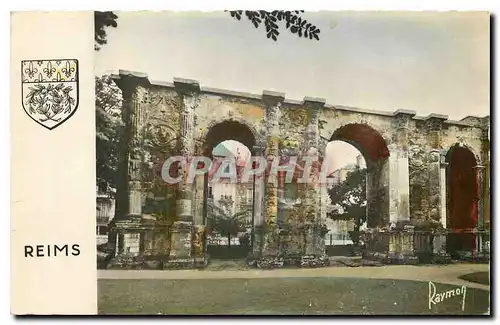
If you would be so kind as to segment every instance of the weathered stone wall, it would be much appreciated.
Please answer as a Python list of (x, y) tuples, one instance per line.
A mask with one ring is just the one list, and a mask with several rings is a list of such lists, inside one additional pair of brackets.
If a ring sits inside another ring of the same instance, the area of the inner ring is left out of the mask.
[(411, 219), (417, 224), (423, 221), (428, 220), (440, 223), (446, 227), (446, 170), (447, 166), (446, 155), (454, 145), (461, 144), (468, 148), (478, 159), (478, 164), (481, 164), (480, 159), (483, 132), (480, 126), (468, 119), (471, 126), (461, 122), (446, 121), (447, 117), (437, 115), (426, 118), (415, 118), (410, 123), (409, 148), (410, 206)]
[[(181, 228), (187, 229), (203, 222), (203, 193), (198, 186), (168, 186), (161, 180), (161, 168), (164, 161), (172, 155), (207, 155), (218, 142), (231, 139), (245, 143), (254, 154), (268, 156), (293, 156), (307, 153), (320, 159), (324, 158), (326, 144), (332, 140), (341, 140), (353, 144), (364, 155), (368, 168), (367, 191), (369, 226), (375, 228), (402, 221), (418, 222), (432, 220), (446, 224), (446, 152), (457, 143), (471, 150), (477, 160), (481, 195), (486, 195), (489, 184), (489, 152), (489, 140), (485, 140), (490, 120), (470, 117), (458, 122), (448, 121), (446, 116), (432, 114), (427, 117), (417, 117), (413, 111), (379, 112), (325, 104), (323, 100), (307, 98), (302, 102), (284, 99), (284, 94), (272, 92), (256, 95), (202, 88), (194, 81), (178, 80), (171, 84), (152, 84), (145, 75), (122, 71), (115, 79), (124, 96), (123, 118), (126, 125), (122, 138), (116, 215), (120, 218), (150, 214), (172, 223), (178, 220), (179, 204), (189, 216)], [(321, 222), (324, 215), (321, 205), (324, 200), (319, 198), (320, 189), (301, 186), (298, 195), (310, 209), (301, 213), (286, 212), (285, 223), (295, 225), (293, 244), (295, 251), (307, 251), (315, 254), (322, 245), (314, 226)], [(259, 198), (255, 204), (256, 225), (264, 225), (264, 237), (258, 239), (262, 244), (264, 253), (275, 254), (280, 248), (277, 219), (278, 209), (278, 189), (275, 184), (265, 183), (256, 186)], [(210, 132), (227, 121), (242, 126), (224, 135), (224, 127), (216, 133)], [(488, 210), (488, 201), (481, 197), (480, 214)], [(355, 124), (354, 130), (339, 136), (340, 130)], [(313, 225), (307, 229), (297, 229), (307, 220)], [(312, 241), (314, 247), (305, 247)]]
[(179, 146), (181, 111), (182, 106), (180, 97), (173, 89), (155, 86), (153, 87), (144, 87), (144, 90), (147, 94), (147, 99), (141, 111), (142, 115), (140, 129), (140, 148), (142, 163), (142, 192), (143, 196), (142, 205), (147, 212), (173, 220), (175, 212), (175, 188), (167, 184), (162, 180), (161, 175), (163, 163), (167, 158), (179, 154)]
[[(265, 111), (260, 101), (252, 98), (242, 98), (237, 96), (223, 95), (209, 93), (199, 95), (200, 102), (195, 113), (195, 124), (194, 135), (196, 146), (196, 153), (201, 155), (206, 154), (205, 150), (210, 148), (205, 148), (206, 145), (217, 145), (217, 143), (213, 143), (207, 144), (207, 136), (212, 127), (224, 121), (233, 121), (241, 123), (251, 130), (255, 138), (263, 138), (265, 133)], [(252, 148), (247, 149), (252, 150)]]

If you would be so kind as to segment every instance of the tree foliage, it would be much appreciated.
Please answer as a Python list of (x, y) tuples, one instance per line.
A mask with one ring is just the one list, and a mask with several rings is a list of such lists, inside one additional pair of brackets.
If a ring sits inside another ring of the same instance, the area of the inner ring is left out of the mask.
[(95, 50), (99, 50), (103, 45), (107, 44), (107, 36), (106, 27), (112, 27), (116, 28), (118, 26), (117, 22), (118, 16), (111, 11), (106, 11), (102, 12), (98, 11), (94, 12), (95, 36)]
[(332, 203), (340, 206), (341, 207), (340, 211), (329, 213), (329, 218), (336, 219), (342, 218), (342, 216), (347, 216), (356, 218), (356, 227), (359, 228), (366, 220), (366, 169), (356, 166), (356, 168), (348, 173), (345, 180), (342, 183), (332, 187), (328, 192)]
[(120, 90), (109, 76), (95, 77), (95, 97), (96, 119), (96, 170), (98, 185), (101, 190), (112, 188), (116, 188), (116, 174), (118, 166), (118, 148), (121, 131), (123, 127), (121, 116), (122, 95)]
[[(283, 27), (291, 33), (304, 38), (319, 40), (320, 36), (320, 29), (302, 17), (303, 10), (293, 10), (289, 11), (279, 10), (269, 11), (259, 10), (257, 11), (243, 10), (228, 11), (232, 17), (240, 22), (244, 15), (252, 25), (256, 28), (264, 24), (266, 31), (266, 38), (277, 41), (280, 31), (280, 27)], [(106, 27), (112, 27), (116, 28), (118, 16), (112, 11), (105, 11), (103, 12), (97, 11), (94, 13), (95, 35), (95, 49), (99, 50), (103, 45), (107, 44), (107, 36)]]
[(284, 27), (292, 33), (300, 37), (319, 40), (320, 29), (301, 17), (303, 10), (288, 11), (278, 10), (271, 11), (271, 12), (262, 10), (256, 11), (249, 11), (237, 10), (235, 11), (229, 11), (231, 16), (232, 17), (239, 21), (244, 16), (257, 28), (263, 24), (266, 29), (266, 34), (267, 38), (277, 41), (279, 34), (280, 23), (284, 23)]
[(230, 246), (231, 237), (237, 236), (239, 232), (245, 231), (245, 221), (250, 211), (246, 210), (234, 213), (233, 214), (232, 209), (234, 202), (231, 197), (224, 196), (215, 203), (213, 202), (209, 202), (208, 207), (208, 214), (207, 218), (209, 227), (211, 227), (213, 231), (228, 238), (228, 245)]

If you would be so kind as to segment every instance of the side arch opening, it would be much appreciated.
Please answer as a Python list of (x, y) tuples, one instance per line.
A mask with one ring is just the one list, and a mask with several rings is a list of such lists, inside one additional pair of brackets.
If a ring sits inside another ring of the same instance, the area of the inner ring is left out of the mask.
[(380, 227), (386, 225), (389, 221), (389, 183), (388, 176), (389, 174), (388, 167), (389, 150), (384, 139), (377, 130), (366, 124), (356, 123), (352, 123), (343, 126), (337, 129), (331, 136), (330, 141), (342, 141), (352, 145), (360, 152), (363, 157), (366, 164), (366, 223), (367, 227), (372, 228)]
[(451, 229), (452, 233), (447, 244), (449, 251), (470, 251), (475, 249), (476, 244), (475, 235), (469, 232), (476, 228), (478, 220), (478, 204), (479, 196), (477, 174), (477, 161), (472, 151), (466, 147), (456, 144), (450, 148), (446, 155), (446, 161), (448, 164), (446, 171), (447, 186), (447, 228)]

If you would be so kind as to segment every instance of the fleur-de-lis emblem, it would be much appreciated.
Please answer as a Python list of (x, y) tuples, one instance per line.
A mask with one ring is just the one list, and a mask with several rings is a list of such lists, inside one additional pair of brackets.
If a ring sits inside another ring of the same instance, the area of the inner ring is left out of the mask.
[(52, 80), (54, 81), (61, 81), (63, 80), (60, 72), (57, 72), (56, 76), (57, 77)]
[(52, 67), (51, 61), (48, 61), (46, 69), (45, 67), (43, 71), (47, 76), (47, 77), (51, 78), (53, 74), (56, 70), (56, 69)]
[(69, 78), (74, 71), (75, 73), (75, 68), (71, 66), (70, 62), (68, 61), (66, 61), (65, 67), (60, 70), (64, 73), (67, 78)]
[[(47, 60), (27, 60), (21, 62), (21, 71), (23, 75), (22, 82), (22, 94), (23, 98), (22, 105), (27, 115), (36, 122), (46, 128), (51, 130), (70, 118), (76, 110), (78, 106), (78, 60), (74, 59), (51, 59)], [(66, 79), (66, 71), (70, 73), (70, 77)], [(40, 61), (44, 63), (39, 65)], [(62, 68), (65, 68), (65, 73)]]
[(30, 61), (26, 70), (25, 68), (25, 73), (30, 77), (28, 78), (33, 78), (34, 76), (38, 71), (33, 65), (33, 63), (34, 62)]

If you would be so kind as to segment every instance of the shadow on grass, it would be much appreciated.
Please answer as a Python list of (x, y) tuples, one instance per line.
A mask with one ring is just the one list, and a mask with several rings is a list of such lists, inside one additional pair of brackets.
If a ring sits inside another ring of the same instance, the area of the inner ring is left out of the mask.
[[(450, 298), (429, 308), (429, 286), (427, 282), (395, 280), (346, 278), (317, 278), (204, 279), (180, 280), (158, 280), (154, 279), (130, 280), (98, 280), (99, 297), (98, 304), (99, 314), (122, 315), (126, 314), (141, 315), (156, 315), (160, 314), (179, 315), (275, 315), (391, 315), (401, 314), (410, 315), (458, 315), (485, 314), (489, 309), (489, 291), (472, 288), (467, 288), (465, 310), (462, 312), (462, 297), (458, 296)], [(457, 288), (453, 285), (435, 283), (438, 293)]]
[(476, 272), (474, 273), (467, 274), (457, 277), (460, 279), (481, 284), (488, 285), (490, 284), (489, 276), (489, 272)]

